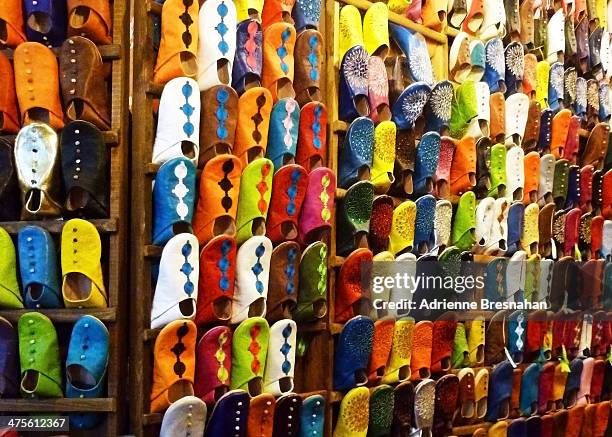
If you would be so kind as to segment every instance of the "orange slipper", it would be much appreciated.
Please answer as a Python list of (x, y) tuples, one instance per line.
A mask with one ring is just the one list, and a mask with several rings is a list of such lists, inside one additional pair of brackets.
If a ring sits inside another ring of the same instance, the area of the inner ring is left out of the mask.
[(370, 357), (369, 369), (368, 371), (369, 375), (368, 379), (371, 381), (375, 381), (384, 375), (387, 362), (391, 353), (393, 341), (393, 337), (395, 322), (393, 319), (382, 319), (384, 320), (379, 320), (374, 323), (374, 333), (372, 343), (372, 351)]
[(199, 3), (192, 0), (190, 6), (186, 7), (183, 0), (165, 0), (162, 10), (161, 39), (152, 81), (157, 84), (164, 84), (175, 78), (184, 76), (192, 78), (196, 78), (198, 71), (197, 55), (199, 30), (198, 25)]
[(238, 107), (238, 116), (233, 154), (239, 158), (244, 166), (256, 159), (264, 156), (268, 140), (268, 134), (270, 118), (273, 103), (271, 94), (268, 90), (262, 87), (255, 87), (248, 90), (239, 98)]
[(526, 204), (537, 202), (539, 183), (540, 161), (539, 153), (534, 151), (526, 154), (523, 161), (524, 169), (524, 190), (523, 203)]
[(287, 23), (294, 24), (291, 14), (296, 0), (268, 0), (263, 3), (263, 9), (261, 13), (261, 19), (262, 27), (264, 31), (273, 24), (278, 23)]
[(474, 187), (476, 183), (476, 146), (475, 139), (470, 136), (466, 136), (458, 142), (454, 152), (450, 175), (451, 194), (455, 196), (460, 196)]
[(58, 64), (55, 54), (48, 48), (39, 43), (27, 42), (18, 46), (14, 53), (15, 85), (23, 124), (28, 124), (32, 122), (40, 122), (45, 123), (56, 129), (61, 129), (64, 125), (60, 94)]
[(369, 313), (370, 297), (370, 290), (364, 287), (364, 273), (372, 263), (373, 254), (369, 249), (361, 248), (352, 252), (345, 260), (340, 270), (338, 277), (338, 286), (336, 290), (335, 301), (335, 323), (344, 323), (355, 316)]
[(23, 9), (22, 0), (3, 0), (0, 4), (0, 45), (6, 46), (11, 48), (15, 48), (19, 45), (27, 40), (24, 30)]
[(302, 166), (308, 172), (318, 167), (326, 165), (327, 145), (327, 110), (324, 104), (317, 102), (310, 102), (302, 106), (300, 113), (300, 119), (297, 149), (295, 160), (297, 164)]
[(421, 321), (416, 324), (414, 328), (411, 361), (411, 381), (429, 378), (431, 374), (431, 358), (433, 335), (433, 323), (430, 321)]
[(293, 88), (294, 70), (294, 51), (296, 40), (296, 32), (293, 25), (286, 23), (274, 23), (263, 32), (263, 60), (262, 85), (270, 91), (274, 102), (287, 97), (295, 98), (295, 93)]
[(68, 36), (75, 36), (77, 35), (86, 37), (97, 44), (111, 44), (112, 40), (112, 31), (111, 8), (108, 0), (67, 0), (68, 16)]
[(4, 85), (0, 89), (0, 133), (5, 134), (17, 134), (20, 128), (19, 114), (18, 111), (13, 68), (10, 62), (4, 53), (0, 52), (0, 77), (5, 78)]

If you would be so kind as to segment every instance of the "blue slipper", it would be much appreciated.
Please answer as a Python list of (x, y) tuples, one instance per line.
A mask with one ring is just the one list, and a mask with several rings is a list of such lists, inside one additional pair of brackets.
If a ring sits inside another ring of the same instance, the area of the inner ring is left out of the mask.
[(408, 64), (408, 72), (412, 81), (417, 82), (422, 81), (432, 86), (434, 82), (433, 70), (425, 38), (420, 34), (403, 27), (390, 22), (389, 25), (390, 35), (397, 44), (405, 56)]
[(586, 79), (582, 77), (578, 77), (576, 81), (576, 100), (574, 108), (575, 114), (583, 118), (586, 114), (587, 108), (587, 83)]
[(570, 366), (570, 372), (567, 378), (566, 382), (563, 402), (566, 408), (571, 408), (576, 404), (578, 391), (579, 391), (583, 367), (583, 360), (579, 358), (576, 358), (571, 361)]
[(347, 51), (342, 60), (340, 68), (340, 86), (338, 108), (339, 106), (339, 118), (344, 121), (349, 122), (360, 116), (369, 116), (368, 89), (368, 60), (369, 56), (366, 50), (361, 46), (354, 46)]
[(551, 142), (552, 128), (552, 123), (554, 112), (549, 108), (545, 108), (541, 111), (540, 122), (540, 130), (538, 144), (537, 146), (541, 154), (549, 153), (550, 149)]
[(506, 97), (510, 96), (518, 91), (518, 85), (522, 82), (524, 71), (524, 52), (523, 47), (520, 42), (514, 41), (506, 46), (504, 51), (505, 65), (505, 71)]
[(549, 73), (548, 100), (549, 107), (556, 113), (561, 107), (561, 102), (564, 96), (564, 69), (563, 64), (559, 62), (554, 62), (551, 66)]
[(374, 139), (374, 124), (371, 119), (364, 117), (359, 117), (350, 124), (347, 130), (340, 152), (338, 167), (338, 185), (342, 188), (348, 188), (360, 179), (365, 172), (369, 173), (372, 163)]
[(416, 194), (426, 194), (431, 192), (433, 188), (433, 180), (437, 167), (439, 156), (441, 137), (437, 132), (428, 132), (422, 136), (416, 150), (415, 171), (413, 178), (413, 192)]
[(611, 113), (609, 98), (609, 85), (603, 82), (599, 87), (599, 121), (604, 122), (609, 120)]
[(215, 405), (212, 412), (205, 431), (205, 437), (231, 436), (246, 437), (247, 435), (248, 412), (250, 403), (250, 398), (247, 392), (243, 390), (232, 390), (221, 397)]
[(298, 33), (302, 30), (307, 28), (314, 29), (318, 29), (320, 20), (322, 4), (322, 0), (297, 0), (293, 7), (292, 15), (295, 22), (295, 26)]
[(271, 110), (268, 139), (268, 143), (265, 156), (273, 162), (275, 171), (279, 169), (285, 164), (292, 162), (295, 158), (297, 148), (298, 132), (300, 113), (300, 108), (296, 100), (289, 98), (285, 98), (278, 101)]
[(488, 41), (485, 45), (485, 54), (486, 58), (485, 65), (485, 70), (483, 78), (483, 81), (488, 84), (491, 93), (498, 92), (506, 92), (505, 77), (505, 64), (504, 49), (502, 41), (498, 38), (495, 38)]
[(509, 315), (507, 319), (507, 325), (508, 351), (513, 360), (516, 364), (520, 364), (523, 360), (523, 354), (525, 345), (526, 327), (526, 322), (527, 320), (526, 315), (522, 310), (517, 310)]
[(506, 360), (496, 365), (491, 372), (490, 377), (487, 412), (485, 419), (487, 421), (494, 421), (507, 418), (510, 412), (510, 400), (512, 392), (513, 374), (513, 368), (509, 361)]
[(486, 298), (493, 302), (504, 302), (507, 298), (506, 270), (508, 259), (504, 257), (496, 257), (488, 262), (486, 267), (485, 288), (485, 294)]
[(444, 80), (437, 83), (432, 89), (428, 100), (424, 108), (425, 124), (425, 131), (435, 131), (440, 133), (442, 129), (449, 128), (449, 126), (451, 115), (451, 105), (454, 94), (454, 89), (450, 81)]
[(416, 214), (415, 223), (414, 248), (419, 252), (419, 247), (424, 245), (426, 250), (420, 250), (421, 253), (427, 252), (435, 245), (434, 222), (433, 218), (435, 213), (436, 200), (433, 195), (426, 195), (417, 199), (415, 203), (417, 211)]
[(524, 205), (519, 201), (512, 203), (508, 210), (508, 217), (507, 221), (508, 225), (508, 235), (506, 256), (510, 256), (520, 249), (520, 241), (522, 234), (524, 215)]
[(519, 403), (520, 412), (525, 416), (531, 416), (537, 412), (538, 402), (539, 378), (542, 365), (539, 363), (533, 363), (524, 370), (521, 381), (521, 389)]
[(408, 86), (400, 95), (392, 107), (392, 120), (395, 122), (398, 129), (411, 129), (415, 127), (417, 120), (423, 116), (423, 112), (431, 92), (431, 87), (424, 82), (417, 82)]
[(356, 316), (348, 321), (344, 326), (339, 338), (335, 354), (334, 375), (333, 382), (334, 390), (344, 391), (359, 385), (367, 384), (368, 364), (371, 352), (374, 329), (374, 324), (370, 318), (363, 316)]
[(300, 437), (315, 436), (324, 436), (325, 414), (325, 405), (326, 405), (324, 397), (320, 395), (312, 395), (303, 400), (300, 417)]
[(527, 426), (525, 418), (518, 418), (511, 421), (507, 429), (507, 437), (527, 437)]

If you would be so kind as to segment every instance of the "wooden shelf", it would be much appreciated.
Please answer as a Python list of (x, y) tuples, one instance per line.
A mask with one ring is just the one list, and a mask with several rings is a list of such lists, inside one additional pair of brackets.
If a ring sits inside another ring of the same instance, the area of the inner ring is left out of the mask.
[(149, 83), (147, 87), (146, 93), (153, 96), (157, 96), (157, 97), (161, 96), (164, 86), (159, 84)]
[[(108, 45), (99, 45), (98, 49), (104, 61), (111, 61), (121, 59), (121, 54), (122, 52), (121, 45), (117, 44), (112, 44)], [(13, 54), (14, 50), (10, 49), (3, 49), (2, 51), (9, 59), (13, 60)], [(53, 51), (58, 57), (60, 48), (52, 48)]]
[(148, 413), (143, 415), (142, 424), (145, 426), (149, 426), (159, 424), (161, 424), (163, 417), (163, 415), (159, 413)]
[(146, 3), (146, 8), (147, 12), (153, 14), (151, 15), (156, 15), (161, 16), (163, 5), (155, 2), (156, 1), (151, 0), (147, 0)]
[(5, 412), (25, 412), (29, 413), (36, 412), (116, 412), (116, 401), (112, 398), (58, 398), (56, 399), (0, 399), (0, 411)]
[(162, 247), (153, 245), (146, 245), (143, 250), (145, 258), (157, 258), (161, 257), (162, 251)]
[[(25, 221), (11, 222), (0, 222), (0, 227), (4, 228), (9, 234), (17, 234), (24, 226), (34, 225), (42, 228), (53, 234), (60, 234), (65, 224), (69, 220), (65, 219), (58, 220)], [(93, 224), (100, 233), (115, 233), (118, 229), (118, 221), (115, 217), (108, 219), (93, 219), (88, 221)]]
[(475, 432), (479, 429), (487, 429), (491, 427), (493, 423), (486, 422), (476, 424), (454, 427), (452, 428), (452, 434), (458, 436), (472, 436), (474, 432)]
[(85, 308), (81, 309), (76, 308), (72, 309), (61, 308), (63, 309), (27, 309), (5, 310), (0, 310), (0, 316), (11, 322), (17, 322), (22, 315), (29, 312), (38, 312), (44, 314), (54, 323), (73, 323), (85, 315), (90, 315), (95, 317), (104, 322), (114, 322), (116, 319), (116, 308), (96, 309), (92, 308), (88, 309)]

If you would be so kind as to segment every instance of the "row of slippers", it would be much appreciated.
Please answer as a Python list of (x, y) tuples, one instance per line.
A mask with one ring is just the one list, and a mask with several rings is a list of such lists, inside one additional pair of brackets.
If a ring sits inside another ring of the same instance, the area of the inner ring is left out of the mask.
[[(161, 22), (161, 38), (153, 78), (154, 83), (163, 84), (177, 77), (184, 76), (196, 79), (200, 90), (204, 91), (216, 85), (231, 84), (240, 95), (257, 82), (269, 89), (274, 100), (286, 97), (296, 97), (300, 104), (321, 99), (319, 87), (321, 72), (323, 43), (321, 34), (317, 31), (321, 1), (299, 3), (294, 15), (296, 26), (291, 18), (293, 2), (259, 1), (259, 8), (243, 4), (225, 0), (205, 1), (199, 7), (197, 1), (184, 4), (183, 0), (167, 0), (163, 3)], [(255, 10), (262, 20), (252, 18), (249, 14)], [(296, 28), (300, 31), (296, 37)], [(206, 34), (206, 38), (198, 37)]]
[(233, 330), (221, 326), (210, 329), (197, 341), (197, 326), (190, 320), (177, 320), (165, 326), (156, 338), (153, 355), (154, 366), (151, 396), (151, 412), (162, 412), (181, 397), (194, 395), (211, 405), (218, 401), (220, 396), (229, 390), (244, 390), (253, 397), (265, 392), (277, 397), (293, 392), (296, 352), (298, 348), (297, 325), (293, 320), (282, 319), (270, 326), (265, 319), (258, 317), (248, 317)]
[(0, 6), (0, 18), (5, 24), (5, 31), (0, 40), (0, 44), (11, 48), (15, 48), (22, 43), (28, 41), (41, 43), (50, 48), (60, 46), (68, 36), (84, 36), (99, 44), (110, 44), (112, 40), (112, 21), (111, 6), (109, 0), (92, 3), (85, 0), (40, 0), (36, 1), (28, 0), (5, 0)]
[[(332, 436), (340, 437), (389, 436), (404, 436), (415, 435), (441, 437), (453, 435), (452, 418), (461, 414), (465, 405), (472, 403), (463, 397), (471, 390), (466, 389), (466, 383), (458, 382), (458, 376), (448, 374), (437, 381), (426, 379), (414, 386), (409, 381), (393, 387), (383, 385), (369, 389), (362, 387), (352, 389), (343, 397), (337, 422)], [(584, 435), (591, 437), (603, 437), (607, 430), (611, 405), (611, 401), (607, 400), (599, 403), (579, 406), (540, 416), (532, 416), (526, 419), (521, 417), (510, 420), (501, 420), (477, 429), (472, 435), (476, 437), (577, 437)], [(483, 405), (486, 412), (486, 392)], [(477, 386), (476, 390), (482, 392), (482, 387)], [(484, 368), (478, 374), (487, 373)], [(475, 392), (472, 386), (471, 393)]]
[(94, 225), (82, 219), (71, 219), (64, 224), (61, 236), (61, 286), (55, 243), (49, 232), (38, 226), (26, 226), (20, 229), (17, 239), (18, 252), (10, 235), (0, 226), (0, 246), (3, 256), (0, 262), (0, 307), (7, 309), (37, 308), (59, 308), (63, 305), (67, 308), (105, 308), (108, 304), (101, 263), (102, 247), (100, 236)]
[(68, 38), (61, 46), (57, 55), (49, 48), (37, 42), (26, 42), (18, 45), (13, 54), (14, 72), (11, 63), (4, 53), (0, 52), (0, 72), (6, 79), (0, 89), (1, 103), (0, 112), (4, 115), (0, 130), (4, 134), (16, 134), (20, 127), (33, 122), (45, 123), (58, 130), (64, 127), (65, 119), (70, 121), (81, 120), (88, 121), (102, 130), (109, 130), (111, 122), (110, 113), (110, 102), (105, 79), (110, 71), (104, 63), (97, 46), (90, 40), (81, 36), (76, 36)]
[(67, 124), (59, 136), (49, 125), (42, 123), (31, 123), (22, 128), (14, 140), (10, 137), (0, 138), (0, 167), (2, 171), (0, 197), (0, 203), (3, 207), (0, 216), (3, 221), (54, 218), (62, 215), (71, 216), (79, 215), (91, 218), (103, 218), (108, 216), (108, 163), (107, 148), (102, 134), (98, 128), (89, 122), (78, 120)]
[(237, 249), (235, 238), (225, 235), (215, 237), (199, 251), (197, 239), (192, 234), (179, 234), (171, 239), (163, 249), (153, 298), (151, 328), (160, 328), (175, 320), (192, 318), (199, 327), (208, 326), (213, 323), (239, 323), (251, 316), (265, 317), (271, 322), (284, 318), (292, 318), (300, 322), (311, 322), (323, 318), (327, 313), (327, 269), (328, 249), (324, 242), (313, 242), (302, 251), (297, 242), (284, 242), (273, 249), (270, 240), (264, 236), (253, 236)]
[[(20, 316), (16, 330), (5, 318), (0, 318), (0, 345), (3, 351), (2, 367), (0, 371), (3, 381), (1, 398), (63, 398), (102, 398), (106, 390), (106, 375), (109, 352), (109, 337), (108, 330), (102, 322), (93, 316), (87, 315), (80, 317), (72, 328), (64, 364), (60, 356), (60, 346), (56, 330), (50, 319), (38, 312), (29, 312)], [(103, 419), (103, 415), (92, 413), (70, 413), (70, 428), (85, 429), (96, 427)], [(65, 374), (65, 391), (62, 381)]]
[(316, 166), (324, 165), (327, 151), (327, 110), (324, 104), (317, 102), (309, 102), (300, 107), (294, 98), (283, 98), (274, 103), (269, 91), (262, 87), (252, 87), (239, 97), (235, 90), (226, 85), (213, 86), (200, 94), (196, 82), (186, 77), (178, 77), (166, 84), (161, 95), (155, 141), (153, 147), (152, 162), (159, 164), (176, 157), (188, 157), (197, 166), (202, 167), (214, 156), (223, 153), (230, 153), (238, 157), (243, 168), (255, 158), (267, 155), (277, 169), (287, 162), (295, 161), (309, 171)]

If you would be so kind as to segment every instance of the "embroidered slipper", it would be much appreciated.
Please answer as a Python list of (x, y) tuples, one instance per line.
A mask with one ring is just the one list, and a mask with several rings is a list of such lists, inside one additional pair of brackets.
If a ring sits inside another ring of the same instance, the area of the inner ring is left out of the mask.
[(266, 305), (272, 249), (272, 242), (266, 236), (255, 236), (248, 239), (238, 250), (236, 258), (236, 277), (232, 309), (231, 324), (239, 323), (249, 317), (262, 317), (266, 312)]
[(17, 240), (18, 244), (20, 277), (22, 286), (25, 304), (26, 308), (61, 308), (61, 303), (59, 281), (59, 273), (57, 268), (56, 249), (51, 235), (44, 229), (37, 226), (28, 225), (20, 229)]
[(150, 400), (150, 412), (162, 412), (179, 399), (188, 396), (194, 396), (193, 386), (195, 370), (195, 356), (197, 328), (191, 320), (176, 320), (163, 327), (156, 339), (153, 353), (154, 369)]
[[(6, 78), (6, 84), (0, 91), (0, 132), (4, 134), (17, 134), (21, 125), (19, 112), (17, 106), (17, 98), (15, 86), (15, 82), (13, 68), (8, 58), (2, 53), (0, 56), (0, 74)], [(0, 23), (2, 23), (1, 18), (2, 11), (0, 11)]]
[(454, 39), (449, 52), (449, 79), (459, 83), (466, 81), (471, 69), (471, 63), (469, 45), (469, 35), (464, 32), (460, 32)]
[(340, 201), (338, 207), (339, 211), (338, 224), (340, 230), (337, 237), (337, 249), (338, 253), (344, 256), (348, 254), (358, 247), (364, 247), (367, 243), (367, 238), (370, 225), (370, 221), (372, 210), (372, 204), (374, 196), (374, 186), (368, 181), (359, 181), (348, 189), (344, 197)]
[[(62, 377), (60, 370), (60, 362), (58, 340), (56, 331), (52, 323), (45, 315), (34, 312), (24, 313), (19, 319), (17, 330), (18, 334), (21, 377), (20, 386), (21, 396), (25, 398), (41, 397), (46, 398), (58, 398), (63, 397), (61, 385)], [(38, 344), (35, 350), (31, 347), (34, 343)]]
[(384, 59), (388, 54), (390, 45), (389, 41), (388, 8), (385, 3), (374, 3), (371, 7), (366, 10), (363, 19), (363, 30), (365, 50), (372, 56), (378, 56)]
[(465, 419), (473, 419), (476, 415), (475, 390), (475, 377), (474, 370), (470, 368), (465, 368), (458, 372), (457, 377), (459, 386), (458, 409), (459, 407), (458, 417)]
[(17, 258), (14, 244), (9, 234), (2, 228), (0, 228), (0, 247), (5, 255), (0, 263), (0, 307), (10, 309), (17, 309), (24, 308), (24, 304), (20, 292), (17, 276)]
[[(383, 383), (394, 383), (409, 380), (411, 372), (410, 365), (413, 337), (413, 332), (415, 324), (414, 319), (408, 317), (397, 320), (393, 328), (393, 335), (386, 338), (392, 338), (392, 344), (381, 381)], [(379, 360), (373, 353), (371, 360), (372, 363), (374, 359)]]
[(287, 97), (291, 98), (295, 97), (295, 92), (293, 88), (294, 72), (294, 51), (296, 40), (296, 33), (295, 29), (291, 24), (285, 23), (274, 23), (264, 30), (263, 35), (263, 63), (262, 86), (269, 90), (274, 102)]
[(187, 158), (197, 165), (200, 152), (199, 142), (200, 100), (199, 88), (195, 80), (183, 77), (170, 80), (165, 86), (160, 101), (157, 129), (153, 151), (152, 163), (161, 164), (171, 159), (182, 157)]
[(226, 435), (238, 433), (239, 436), (245, 436), (248, 424), (250, 400), (249, 393), (243, 390), (232, 390), (220, 397), (217, 403), (215, 404), (206, 427), (205, 436), (210, 437), (221, 435)]
[(523, 161), (524, 183), (523, 203), (526, 205), (532, 202), (537, 202), (538, 198), (539, 179), (540, 171), (540, 156), (537, 152), (533, 151), (526, 154)]
[(432, 435), (442, 435), (452, 433), (452, 424), (453, 418), (459, 405), (459, 378), (455, 375), (449, 374), (442, 377), (436, 381), (435, 393), (435, 405), (434, 420), (432, 430)]
[(28, 41), (39, 42), (49, 48), (60, 46), (66, 36), (66, 20), (67, 16), (66, 7), (66, 2), (55, 0), (40, 2), (29, 2), (24, 4), (25, 28)]
[(601, 84), (599, 87), (599, 121), (602, 122), (609, 121), (611, 114), (609, 95), (610, 90), (608, 84)]
[(372, 205), (371, 214), (369, 223), (370, 225), (368, 234), (369, 246), (374, 253), (386, 251), (389, 245), (389, 237), (391, 232), (391, 228), (393, 211), (393, 199), (389, 196), (385, 195), (375, 196)]
[(80, 308), (103, 308), (107, 306), (107, 296), (104, 284), (102, 269), (100, 262), (102, 248), (99, 234), (94, 225), (84, 220), (78, 219), (73, 219), (66, 222), (62, 230), (61, 240), (62, 292), (64, 303), (67, 308), (73, 307)]
[(504, 50), (502, 42), (500, 38), (495, 38), (488, 41), (485, 45), (485, 68), (483, 78), (485, 82), (489, 85), (490, 92), (494, 93), (499, 91), (504, 92), (506, 91), (505, 78), (505, 63)]
[(374, 133), (373, 155), (371, 173), (371, 180), (377, 193), (380, 194), (387, 192), (394, 180), (393, 169), (395, 160), (396, 128), (396, 124), (391, 121), (383, 121), (376, 126)]
[(325, 167), (319, 167), (309, 174), (305, 198), (299, 220), (298, 227), (299, 232), (298, 239), (303, 244), (307, 244), (320, 239), (321, 235), (329, 231), (331, 225), (330, 221), (333, 214), (336, 185), (336, 181), (335, 174), (329, 169)]
[(393, 435), (399, 435), (404, 436), (410, 434), (411, 426), (413, 422), (414, 411), (413, 407), (414, 403), (414, 388), (411, 382), (407, 381), (396, 386), (394, 390), (394, 406), (392, 428)]
[(465, 136), (458, 142), (454, 152), (450, 175), (450, 189), (451, 195), (455, 198), (472, 189), (476, 184), (476, 143), (474, 138), (470, 136)]
[(15, 398), (19, 397), (19, 375), (20, 371), (19, 366), (18, 339), (17, 332), (11, 323), (2, 317), (0, 320), (0, 333), (2, 339), (1, 343), (5, 351), (4, 360), (2, 364), (3, 377), (0, 392), (3, 398)]
[(476, 243), (474, 247), (475, 253), (483, 253), (485, 249), (492, 244), (491, 237), (494, 224), (494, 220), (496, 220), (494, 213), (495, 199), (487, 197), (478, 202), (476, 209), (475, 234)]
[(270, 202), (270, 210), (267, 222), (266, 231), (269, 238), (276, 243), (283, 241), (296, 239), (298, 235), (298, 219), (303, 201), (306, 193), (307, 181), (307, 173), (301, 166), (294, 164), (290, 164), (282, 167), (273, 177), (272, 190), (273, 195)]
[(408, 76), (415, 82), (424, 82), (431, 87), (435, 83), (434, 79), (433, 70), (425, 39), (421, 34), (390, 22), (389, 25), (390, 33), (392, 38), (406, 57)]
[(519, 91), (519, 87), (522, 83), (524, 74), (524, 63), (525, 57), (523, 47), (519, 42), (513, 41), (506, 46), (504, 51), (505, 63), (505, 73), (506, 95), (507, 97)]
[(507, 249), (508, 229), (508, 215), (510, 203), (505, 198), (500, 198), (495, 200), (493, 207), (493, 219), (491, 223), (491, 227), (489, 237), (489, 244), (485, 245), (484, 252), (487, 255), (503, 255)]
[(435, 241), (434, 228), (434, 223), (430, 218), (435, 215), (436, 204), (436, 200), (434, 196), (430, 195), (426, 195), (417, 199), (415, 203), (416, 207), (415, 226), (414, 246), (417, 252), (422, 253), (427, 253), (434, 248)]
[(300, 418), (300, 430), (307, 435), (324, 435), (325, 417), (325, 410), (326, 402), (324, 397), (320, 395), (312, 395), (303, 400)]
[(423, 194), (431, 193), (433, 190), (433, 178), (437, 168), (440, 150), (441, 136), (436, 132), (427, 132), (421, 139), (417, 147), (415, 165), (415, 172), (413, 178), (413, 189), (414, 193)]
[(236, 270), (236, 243), (233, 238), (225, 235), (221, 235), (211, 239), (201, 251), (199, 260), (199, 276), (197, 305), (195, 321), (198, 326), (213, 322), (230, 320), (232, 309), (232, 301), (234, 293), (234, 282)]
[(430, 379), (425, 379), (416, 385), (414, 399), (414, 429), (420, 430), (422, 434), (420, 435), (431, 435), (431, 429), (433, 425), (435, 406), (435, 398), (436, 384), (434, 380)]
[(275, 322), (282, 319), (290, 319), (297, 306), (299, 285), (299, 273), (301, 251), (298, 243), (287, 241), (278, 245), (273, 251), (270, 263), (269, 288), (267, 300), (267, 313), (266, 317), (269, 322)]
[(392, 108), (393, 120), (399, 129), (415, 129), (422, 132), (424, 126), (423, 111), (431, 93), (431, 87), (423, 82), (417, 82), (408, 86), (401, 94), (394, 103)]
[(454, 94), (454, 89), (451, 82), (445, 80), (437, 83), (432, 89), (427, 102), (424, 108), (425, 126), (425, 131), (436, 131), (442, 134), (448, 130), (451, 117), (451, 105)]
[(387, 73), (384, 60), (377, 56), (370, 56), (368, 63), (368, 98), (370, 117), (375, 123), (391, 119), (392, 116), (389, 102), (389, 87)]
[(199, 135), (199, 167), (205, 165), (210, 159), (221, 154), (231, 153), (235, 140), (236, 126), (238, 115), (238, 95), (229, 85), (215, 85), (203, 92), (201, 100), (209, 103), (202, 108), (200, 114), (200, 124), (202, 128)]
[(238, 202), (236, 202), (240, 187), (240, 176), (242, 172), (242, 166), (238, 158), (230, 155), (219, 155), (206, 163), (200, 179), (199, 198), (193, 220), (193, 228), (200, 244), (205, 244), (216, 236), (224, 234), (232, 235), (235, 231), (235, 221)]
[(295, 1), (296, 0), (284, 0), (286, 1), (264, 3), (261, 13), (261, 20), (264, 30), (272, 24), (280, 22), (285, 22), (293, 24), (293, 20), (291, 16)]
[[(46, 123), (55, 129), (61, 129), (64, 125), (63, 119), (64, 115), (60, 100), (60, 87), (58, 62), (54, 53), (48, 48), (39, 43), (29, 42), (20, 45), (15, 49), (13, 61), (15, 72), (15, 87), (21, 115), (21, 120), (24, 125), (34, 122)], [(32, 70), (31, 65), (36, 58), (36, 68)]]
[(396, 255), (403, 252), (408, 252), (412, 251), (414, 240), (416, 213), (416, 206), (414, 202), (408, 200), (403, 202), (393, 210), (393, 215), (390, 235), (389, 238), (389, 250)]
[(475, 220), (475, 207), (476, 201), (474, 193), (469, 191), (463, 194), (462, 194), (459, 200), (453, 223), (452, 236), (452, 241), (454, 245), (463, 250), (469, 250), (475, 242), (475, 229), (476, 225)]
[(260, 317), (251, 317), (242, 321), (235, 330), (233, 335), (232, 344), (231, 390), (239, 389), (247, 391), (250, 396), (262, 394), (263, 386), (264, 370), (268, 353), (270, 337), (270, 329), (266, 320)]
[(236, 238), (239, 245), (254, 235), (264, 235), (266, 231), (265, 223), (268, 212), (271, 194), (272, 182), (272, 178), (274, 167), (270, 160), (263, 158), (259, 158), (247, 165), (244, 169), (242, 173), (240, 185), (240, 195), (237, 209), (236, 224)]
[(366, 437), (368, 429), (369, 415), (369, 403), (370, 393), (368, 389), (364, 387), (357, 387), (347, 392), (342, 399), (337, 423), (333, 432), (333, 437)]
[(260, 86), (263, 60), (263, 40), (261, 24), (252, 18), (247, 20), (239, 22), (237, 26), (235, 56), (231, 72), (232, 76), (232, 87), (240, 94), (255, 86)]
[(162, 36), (154, 71), (153, 82), (157, 84), (164, 84), (175, 78), (181, 77), (196, 78), (198, 71), (198, 64), (197, 55), (199, 30), (198, 21), (199, 3), (187, 0), (169, 0), (164, 2), (162, 10), (161, 31)]
[(395, 320), (391, 319), (382, 319), (376, 321), (374, 324), (374, 331), (372, 343), (372, 352), (370, 356), (368, 371), (368, 379), (373, 382), (379, 381), (381, 377), (383, 377), (386, 372), (386, 366), (391, 353), (394, 337), (394, 330)]
[(192, 432), (198, 435), (204, 435), (204, 426), (206, 421), (207, 409), (206, 405), (200, 398), (193, 396), (185, 396), (172, 403), (163, 416), (160, 433), (160, 437), (169, 437), (174, 435), (191, 434)]
[(3, 29), (3, 33), (0, 37), (0, 44), (11, 48), (15, 48), (22, 43), (26, 42), (27, 38), (24, 32), (24, 25), (23, 8), (19, 0), (9, 0), (0, 5), (0, 24)]
[(343, 323), (356, 315), (366, 313), (370, 308), (370, 291), (368, 282), (364, 282), (364, 278), (368, 276), (368, 270), (372, 263), (372, 253), (369, 249), (361, 248), (352, 252), (345, 260), (339, 272), (339, 286), (336, 291), (335, 308), (335, 323)]
[(515, 93), (507, 98), (505, 104), (506, 145), (509, 146), (512, 144), (521, 145), (524, 135), (527, 122), (529, 103), (529, 99), (525, 94), (519, 93)]
[(296, 95), (296, 99), (302, 106), (310, 102), (317, 102), (322, 100), (320, 88), (320, 80), (321, 78), (323, 42), (321, 34), (317, 30), (310, 29), (299, 33), (297, 38), (295, 48), (296, 59), (295, 66), (295, 82), (294, 86)]
[(369, 115), (368, 95), (368, 55), (365, 49), (361, 46), (356, 46), (349, 49), (342, 59), (342, 63), (340, 67), (340, 86), (339, 109), (339, 118), (344, 121), (349, 122), (360, 116), (365, 116)]
[(272, 161), (276, 170), (280, 169), (283, 165), (294, 162), (297, 146), (298, 132), (300, 111), (298, 103), (293, 98), (285, 98), (278, 101), (272, 109), (270, 120), (270, 125), (266, 152), (266, 156)]
[(349, 126), (340, 151), (338, 168), (339, 186), (343, 188), (348, 188), (359, 180), (370, 179), (370, 168), (372, 164), (373, 154), (375, 128), (372, 120), (366, 117), (359, 117), (352, 122)]
[(155, 245), (163, 245), (177, 234), (192, 231), (191, 225), (193, 214), (195, 195), (195, 187), (196, 169), (192, 162), (184, 158), (174, 158), (162, 164), (156, 176), (153, 191), (153, 225), (152, 240)]
[(295, 321), (288, 319), (282, 319), (270, 326), (268, 352), (265, 365), (265, 371), (263, 383), (263, 390), (276, 396), (280, 396), (288, 392), (292, 392), (294, 387), (293, 376), (294, 378), (295, 358), (297, 327)]
[(450, 194), (451, 168), (456, 147), (455, 141), (450, 137), (441, 137), (439, 157), (435, 177), (435, 192), (438, 198), (443, 199), (450, 199)]
[(370, 402), (370, 409), (368, 431), (369, 435), (381, 437), (389, 435), (391, 431), (394, 407), (394, 391), (392, 387), (388, 385), (381, 385), (371, 389)]
[(295, 320), (300, 321), (310, 321), (323, 318), (327, 313), (327, 274), (328, 248), (326, 244), (320, 241), (311, 244), (304, 249), (301, 256), (299, 268), (299, 289), (297, 306), (293, 314)]
[(475, 406), (476, 408), (475, 415), (477, 419), (483, 419), (487, 412), (488, 397), (489, 385), (489, 372), (487, 368), (482, 368), (477, 372), (474, 379), (475, 387)]
[(411, 380), (414, 381), (429, 378), (431, 374), (431, 356), (433, 337), (433, 323), (430, 321), (420, 321), (414, 326), (411, 358), (410, 362), (411, 370)]
[(265, 154), (268, 138), (270, 116), (272, 109), (272, 97), (270, 93), (267, 89), (260, 87), (255, 87), (247, 90), (239, 99), (238, 106), (238, 118), (236, 126), (236, 134), (233, 152), (242, 162), (244, 167), (249, 163)]
[(363, 47), (364, 45), (363, 29), (361, 15), (358, 9), (352, 5), (345, 5), (340, 9), (339, 20), (339, 43), (338, 60), (343, 59), (349, 50), (357, 46)]
[(374, 328), (373, 321), (364, 316), (356, 316), (348, 321), (344, 326), (337, 343), (337, 347), (335, 353), (335, 359), (333, 383), (335, 390), (347, 390), (353, 387), (366, 384), (368, 363), (371, 351)]
[(297, 0), (294, 6), (292, 16), (295, 21), (295, 26), (298, 32), (308, 28), (318, 29), (321, 14), (322, 2), (319, 0)]

